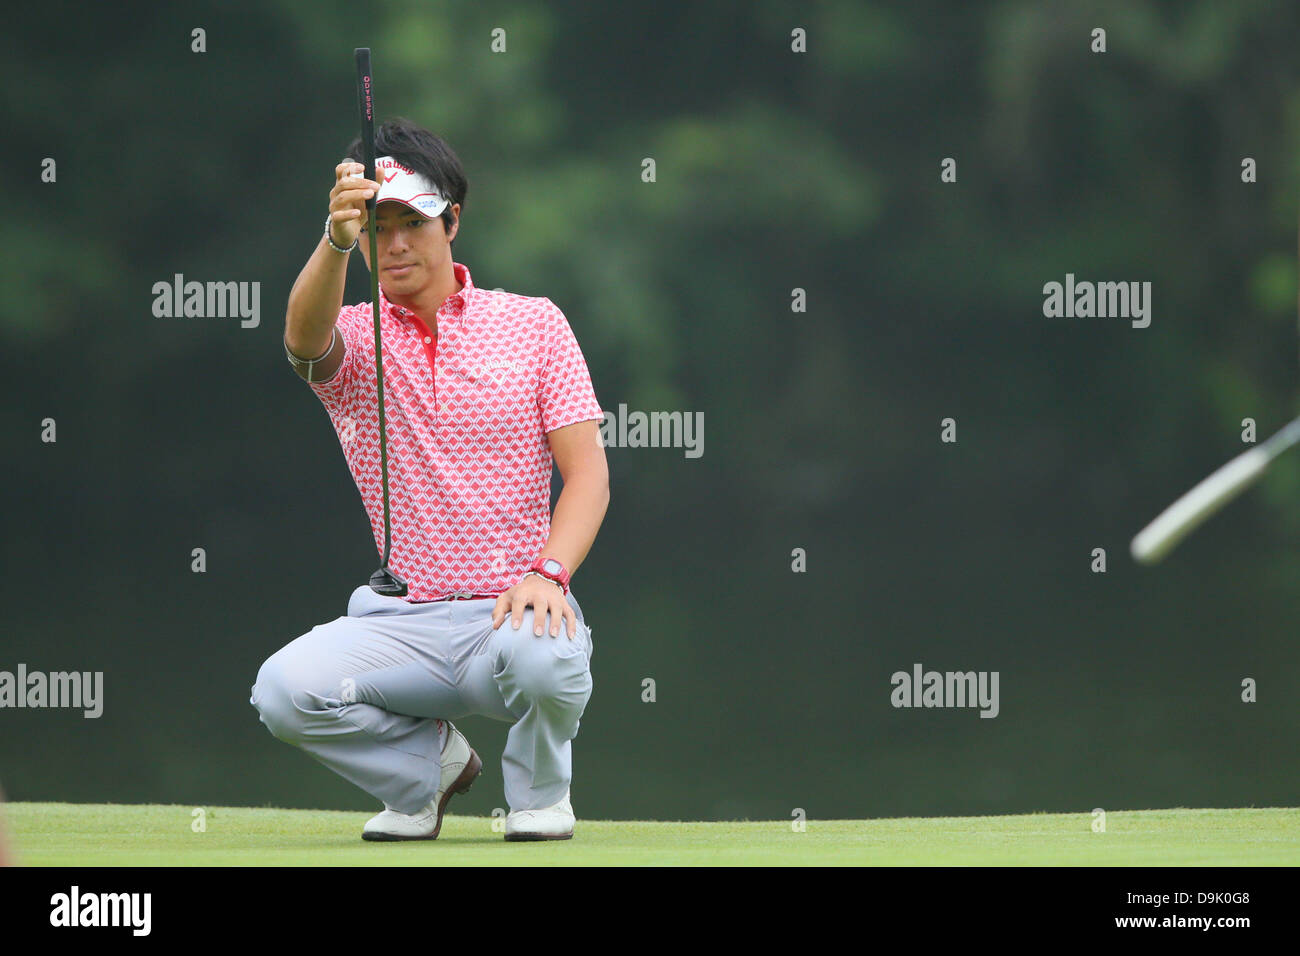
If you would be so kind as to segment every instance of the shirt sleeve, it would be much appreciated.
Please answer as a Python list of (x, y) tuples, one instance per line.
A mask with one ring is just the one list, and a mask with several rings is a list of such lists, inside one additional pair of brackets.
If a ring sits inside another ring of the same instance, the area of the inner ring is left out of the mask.
[(544, 433), (548, 433), (559, 428), (582, 421), (603, 419), (603, 412), (597, 400), (584, 356), (564, 314), (547, 298), (544, 321), (545, 357), (540, 379), (538, 399)]
[(363, 316), (361, 306), (345, 306), (340, 310), (335, 326), (338, 336), (343, 342), (345, 351), (341, 364), (332, 377), (326, 380), (309, 382), (309, 385), (327, 409), (333, 411), (344, 407), (351, 397), (358, 379), (358, 366), (362, 355), (361, 340)]

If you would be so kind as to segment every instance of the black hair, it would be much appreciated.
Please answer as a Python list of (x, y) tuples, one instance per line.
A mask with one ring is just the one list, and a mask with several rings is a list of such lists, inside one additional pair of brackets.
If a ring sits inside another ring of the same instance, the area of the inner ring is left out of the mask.
[[(404, 165), (432, 181), (448, 201), (448, 206), (441, 214), (445, 233), (449, 234), (457, 219), (450, 206), (458, 203), (463, 211), (468, 184), (461, 162), (450, 146), (440, 137), (402, 117), (396, 117), (381, 124), (375, 131), (375, 157), (391, 156)], [(357, 135), (349, 145), (345, 155), (357, 162), (363, 162), (361, 138)]]

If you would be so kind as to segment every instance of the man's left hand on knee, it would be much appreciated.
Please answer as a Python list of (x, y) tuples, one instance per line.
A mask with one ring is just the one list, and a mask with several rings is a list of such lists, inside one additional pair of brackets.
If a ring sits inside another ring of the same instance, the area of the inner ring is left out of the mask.
[(551, 637), (558, 637), (562, 618), (567, 636), (571, 641), (577, 632), (577, 622), (576, 615), (567, 600), (564, 590), (556, 583), (536, 574), (529, 574), (513, 587), (499, 596), (493, 611), (492, 624), (494, 631), (510, 615), (512, 627), (517, 630), (521, 625), (525, 611), (531, 606), (534, 613), (534, 636), (541, 636), (548, 612), (551, 620)]

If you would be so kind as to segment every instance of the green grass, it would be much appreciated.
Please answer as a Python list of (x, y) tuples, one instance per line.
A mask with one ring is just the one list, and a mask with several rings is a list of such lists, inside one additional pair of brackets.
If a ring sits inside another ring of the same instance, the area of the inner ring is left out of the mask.
[(644, 822), (579, 820), (573, 841), (509, 844), (486, 817), (448, 816), (436, 842), (376, 844), (361, 841), (360, 830), (370, 813), (221, 807), (206, 808), (206, 832), (192, 832), (192, 806), (11, 803), (3, 807), (13, 853), (20, 865), (55, 866), (466, 865), (827, 865), (1300, 865), (1300, 809), (1184, 809), (1108, 812), (1105, 833), (1094, 833), (1088, 813), (950, 818), (807, 821), (806, 832), (793, 832), (791, 822)]

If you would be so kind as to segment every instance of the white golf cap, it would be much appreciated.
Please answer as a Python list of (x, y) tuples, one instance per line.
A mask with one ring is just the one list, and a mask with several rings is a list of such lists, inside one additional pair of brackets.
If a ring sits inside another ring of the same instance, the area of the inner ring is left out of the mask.
[(394, 201), (399, 202), (415, 210), (430, 219), (439, 216), (450, 203), (430, 180), (400, 163), (390, 155), (376, 159), (375, 180), (382, 183), (375, 202)]

